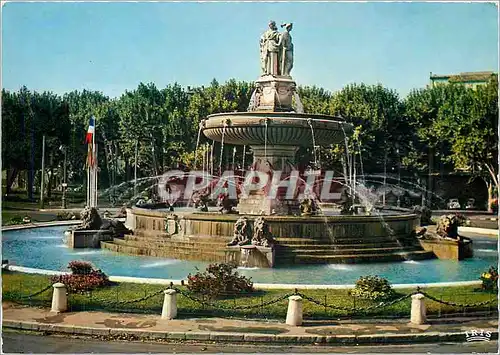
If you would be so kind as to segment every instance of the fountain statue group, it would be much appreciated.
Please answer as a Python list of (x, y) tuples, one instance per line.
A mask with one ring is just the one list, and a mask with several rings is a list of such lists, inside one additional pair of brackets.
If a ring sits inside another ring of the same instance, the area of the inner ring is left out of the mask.
[(245, 217), (240, 217), (236, 222), (234, 226), (233, 239), (226, 246), (242, 246), (251, 244), (257, 246), (268, 247), (272, 247), (274, 243), (273, 238), (269, 230), (269, 226), (263, 217), (259, 217), (255, 219), (253, 226), (253, 234), (252, 232), (249, 220)]
[[(225, 144), (252, 148), (253, 158), (251, 181), (244, 182), (239, 197), (229, 193), (229, 185), (216, 197), (219, 203), (219, 215), (209, 211), (211, 188), (197, 193), (193, 198), (195, 207), (201, 213), (183, 213), (182, 218), (163, 214), (132, 210), (127, 219), (137, 232), (138, 237), (130, 241), (132, 248), (127, 248), (128, 239), (114, 243), (102, 242), (103, 246), (113, 250), (138, 250), (145, 255), (175, 254), (181, 244), (185, 258), (214, 261), (233, 261), (242, 266), (274, 267), (276, 261), (280, 264), (387, 261), (420, 260), (434, 257), (434, 252), (422, 249), (410, 232), (420, 219), (416, 214), (389, 212), (383, 218), (369, 217), (372, 206), (358, 205), (354, 196), (360, 196), (359, 189), (354, 192), (354, 186), (344, 188), (340, 196), (341, 214), (356, 214), (352, 216), (317, 216), (320, 209), (315, 193), (305, 196), (296, 188), (291, 197), (287, 194), (298, 170), (292, 163), (299, 148), (313, 148), (345, 143), (345, 138), (353, 134), (354, 126), (340, 117), (305, 113), (291, 71), (294, 66), (294, 48), (291, 35), (292, 23), (283, 24), (284, 32), (279, 32), (275, 21), (271, 21), (268, 28), (260, 37), (260, 75), (254, 83), (254, 88), (247, 111), (214, 113), (208, 116), (200, 125), (199, 136), (203, 133), (206, 138), (220, 143), (220, 171), (223, 161)], [(151, 248), (148, 237), (140, 250), (135, 243), (143, 234), (161, 233)], [(174, 201), (174, 185), (181, 184), (181, 179), (165, 189), (165, 200)], [(337, 248), (337, 237), (353, 246), (354, 252)], [(376, 248), (368, 241), (375, 237), (380, 246)], [(303, 248), (305, 240), (315, 248)], [(207, 243), (207, 234), (216, 244)], [(156, 227), (164, 225), (169, 229), (164, 231)], [(445, 226), (448, 231), (453, 233), (453, 228)], [(165, 231), (172, 238), (164, 238)], [(389, 243), (398, 247), (388, 248)]]
[(270, 21), (268, 30), (266, 30), (260, 39), (260, 45), (261, 67), (262, 75), (273, 75), (290, 76), (291, 69), (293, 68), (293, 46), (292, 39), (290, 32), (292, 29), (292, 23), (286, 23), (281, 25), (286, 31), (279, 33), (275, 21)]

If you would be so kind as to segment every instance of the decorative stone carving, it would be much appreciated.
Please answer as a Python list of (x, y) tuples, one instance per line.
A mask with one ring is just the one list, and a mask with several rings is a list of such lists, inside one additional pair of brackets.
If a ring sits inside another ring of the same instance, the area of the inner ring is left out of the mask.
[(227, 244), (227, 246), (243, 245), (250, 244), (250, 239), (251, 233), (249, 221), (246, 217), (240, 217), (236, 222), (234, 226), (233, 238), (230, 243)]
[(99, 229), (102, 232), (107, 232), (111, 233), (114, 237), (123, 238), (125, 234), (132, 234), (133, 232), (126, 227), (124, 223), (118, 220), (112, 219), (103, 219), (102, 224)]
[(433, 226), (417, 229), (414, 233), (420, 244), (423, 249), (431, 252), (440, 259), (445, 259), (460, 260), (472, 257), (473, 255), (472, 239), (458, 235), (458, 231), (459, 219), (454, 215), (443, 215), (439, 220), (436, 228)]
[(353, 214), (354, 211), (352, 207), (353, 205), (352, 199), (349, 193), (347, 188), (343, 188), (341, 192), (341, 200), (340, 205), (342, 206), (341, 210), (341, 214)]
[(445, 215), (440, 217), (439, 222), (438, 220), (436, 231), (439, 237), (446, 238), (458, 239), (458, 229), (459, 223), (458, 218), (454, 215)]
[(179, 234), (181, 227), (180, 223), (179, 218), (176, 214), (169, 214), (165, 219), (165, 232), (171, 236), (174, 235)]
[(80, 214), (82, 222), (82, 223), (75, 228), (75, 230), (99, 230), (102, 224), (102, 220), (100, 216), (95, 207), (85, 207), (83, 211)]
[(420, 225), (423, 226), (432, 224), (432, 220), (431, 219), (432, 215), (432, 211), (427, 207), (418, 205), (413, 207), (413, 213), (421, 215), (420, 216)]
[(281, 56), (280, 69), (281, 75), (286, 76), (290, 76), (291, 69), (293, 68), (293, 47), (292, 38), (290, 32), (292, 29), (292, 23), (287, 23), (280, 26), (285, 28), (285, 32), (280, 34), (280, 38), (278, 44), (281, 50)]
[(125, 234), (132, 234), (133, 232), (127, 228), (123, 222), (113, 219), (101, 219), (101, 218), (96, 208), (92, 207), (93, 208), (86, 207), (80, 214), (83, 223), (73, 229), (68, 230), (65, 234), (69, 246), (73, 248), (80, 248), (85, 247), (100, 248), (100, 241), (108, 241), (114, 238), (123, 238)]
[(461, 242), (465, 242), (469, 243), (471, 239), (467, 237), (461, 236), (458, 234), (459, 220), (458, 216), (451, 214), (441, 216), (437, 223), (435, 230), (433, 227), (417, 229), (415, 232), (416, 237), (421, 240), (437, 240), (441, 239)]
[(220, 195), (218, 205), (222, 207), (218, 210), (223, 214), (233, 214), (237, 212), (233, 209), (236, 205), (236, 201), (230, 199), (228, 194), (227, 193)]
[(262, 75), (270, 74), (271, 75), (279, 75), (279, 59), (280, 49), (278, 45), (280, 35), (277, 29), (275, 21), (270, 21), (268, 30), (264, 32), (260, 39), (260, 47), (261, 67)]
[(259, 217), (255, 219), (253, 227), (253, 235), (251, 243), (256, 246), (271, 247), (274, 245), (274, 240), (269, 230), (269, 226), (263, 217)]
[(296, 91), (296, 83), (290, 78), (274, 77), (269, 75), (265, 75), (255, 81), (255, 91), (252, 106), (256, 110), (266, 110), (276, 112), (282, 111), (286, 112), (293, 111), (292, 103), (292, 99)]
[(203, 192), (196, 192), (193, 196), (194, 205), (197, 210), (201, 212), (208, 212), (209, 193), (205, 191), (201, 191)]
[(317, 206), (315, 200), (311, 198), (306, 198), (301, 202), (300, 207), (301, 215), (304, 216), (310, 216), (316, 214), (317, 210)]
[(427, 231), (427, 228), (423, 227), (419, 227), (415, 230), (414, 235), (419, 239), (421, 239), (425, 238), (425, 235)]
[(264, 32), (260, 39), (261, 75), (286, 76), (290, 76), (290, 72), (293, 67), (293, 47), (292, 38), (290, 34), (292, 27), (291, 23), (282, 24), (281, 27), (286, 29), (281, 33), (278, 32), (275, 21), (270, 21), (268, 30)]

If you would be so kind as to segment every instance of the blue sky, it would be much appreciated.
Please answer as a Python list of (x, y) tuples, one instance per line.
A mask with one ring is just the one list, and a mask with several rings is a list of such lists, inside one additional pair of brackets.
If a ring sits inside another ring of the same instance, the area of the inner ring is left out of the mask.
[(295, 62), (292, 75), (299, 85), (315, 85), (334, 91), (352, 82), (371, 84), (381, 83), (405, 96), (412, 88), (423, 87), (428, 83), (430, 72), (441, 74), (469, 71), (498, 70), (498, 9), (491, 3), (233, 3), (144, 3), (4, 3), (2, 14), (2, 86), (15, 91), (23, 85), (35, 90), (50, 90), (58, 93), (86, 89), (98, 90), (113, 97), (136, 87), (139, 82), (153, 82), (160, 88), (174, 82), (187, 86), (207, 85), (214, 78), (222, 82), (232, 78), (253, 82), (259, 75), (258, 39), (270, 20), (295, 23), (292, 33), (295, 50)]

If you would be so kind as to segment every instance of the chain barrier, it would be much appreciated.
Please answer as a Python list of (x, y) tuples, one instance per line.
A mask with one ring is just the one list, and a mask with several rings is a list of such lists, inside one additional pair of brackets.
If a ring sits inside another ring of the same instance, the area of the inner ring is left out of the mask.
[[(413, 292), (388, 302), (382, 302), (378, 304), (366, 307), (349, 307), (339, 306), (327, 303), (306, 295), (296, 290), (292, 293), (288, 293), (284, 295), (265, 302), (249, 305), (239, 305), (241, 306), (220, 304), (205, 301), (193, 296), (189, 293), (180, 289), (169, 286), (168, 288), (174, 290), (183, 296), (203, 306), (221, 310), (245, 310), (266, 307), (281, 302), (291, 296), (296, 295), (301, 297), (306, 300), (319, 306), (336, 310), (351, 312), (356, 313), (369, 311), (390, 306), (403, 301), (418, 293), (422, 294), (427, 298), (438, 303), (454, 307), (469, 308), (482, 306), (498, 301), (495, 297), (486, 301), (468, 304), (462, 304), (449, 301), (445, 301), (437, 298), (423, 291), (419, 288)], [(165, 291), (162, 289), (157, 291), (136, 299), (119, 301), (112, 301), (104, 299), (92, 298), (92, 302), (99, 302), (109, 306), (118, 305), (124, 305), (142, 302), (159, 295)], [(19, 299), (29, 299), (39, 295), (51, 289), (53, 285), (48, 286), (32, 294), (25, 296), (20, 296)]]
[(420, 293), (431, 300), (447, 305), (452, 306), (465, 308), (483, 306), (494, 302), (496, 299), (470, 304), (462, 304), (440, 300), (417, 288), (417, 290), (388, 302), (383, 302), (367, 307), (349, 307), (339, 306), (320, 301), (295, 290), (295, 292), (287, 294), (269, 301), (258, 304), (244, 306), (220, 305), (202, 300), (193, 296), (186, 292), (177, 288), (173, 288), (175, 291), (189, 299), (203, 306), (217, 309), (230, 310), (241, 310), (265, 307), (282, 301), (293, 295), (297, 295), (310, 302), (322, 307), (343, 311), (355, 313), (366, 312), (391, 306), (400, 302), (404, 301), (414, 295)]
[(250, 309), (259, 308), (271, 305), (282, 301), (295, 294), (292, 293), (286, 294), (280, 297), (264, 302), (257, 304), (241, 306), (229, 305), (225, 305), (221, 304), (219, 305), (201, 300), (195, 297), (184, 291), (177, 288), (172, 288), (177, 292), (187, 298), (204, 306), (222, 310), (243, 310)]
[(429, 299), (442, 304), (451, 306), (465, 308), (469, 308), (481, 306), (486, 305), (495, 301), (497, 301), (497, 297), (486, 301), (468, 304), (461, 304), (453, 302), (441, 300), (423, 291), (418, 292), (422, 294)]
[(382, 302), (376, 305), (371, 306), (367, 307), (346, 307), (331, 305), (324, 302), (319, 301), (313, 298), (299, 292), (295, 293), (295, 294), (319, 306), (333, 309), (337, 310), (348, 311), (356, 313), (357, 312), (368, 311), (379, 308), (387, 307), (402, 301), (412, 296), (415, 293), (408, 294), (396, 299), (389, 302)]
[(39, 291), (36, 292), (30, 295), (25, 296), (21, 296), (20, 299), (28, 299), (36, 296), (45, 292), (53, 287), (52, 284), (44, 288)]
[(130, 300), (116, 301), (112, 301), (104, 299), (90, 298), (94, 302), (99, 302), (109, 306), (118, 305), (123, 305), (141, 302), (147, 300), (156, 296), (164, 292), (164, 288), (160, 290), (140, 298)]

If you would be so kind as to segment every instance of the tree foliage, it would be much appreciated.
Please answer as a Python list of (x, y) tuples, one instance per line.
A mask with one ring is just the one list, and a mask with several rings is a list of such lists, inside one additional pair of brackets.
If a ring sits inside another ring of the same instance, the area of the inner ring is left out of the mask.
[[(220, 84), (215, 79), (207, 86), (185, 88), (176, 83), (158, 89), (154, 83), (141, 83), (134, 89), (116, 98), (110, 98), (97, 91), (74, 91), (60, 96), (50, 92), (34, 92), (25, 87), (16, 92), (2, 90), (2, 160), (10, 180), (19, 171), (36, 171), (40, 169), (42, 136), (46, 136), (46, 165), (49, 188), (61, 177), (63, 155), (60, 146), (67, 146), (68, 174), (70, 181), (81, 184), (85, 176), (84, 164), (87, 149), (84, 140), (90, 116), (95, 116), (99, 158), (101, 170), (99, 181), (101, 189), (131, 180), (137, 152), (137, 170), (139, 177), (153, 176), (180, 165), (195, 169), (194, 162), (199, 166), (204, 157), (200, 149), (210, 143), (199, 131), (200, 122), (210, 114), (247, 110), (254, 84), (232, 80)], [(334, 94), (320, 87), (298, 87), (305, 113), (339, 116), (354, 124), (354, 134), (344, 144), (321, 148), (313, 154), (312, 145), (299, 150), (297, 161), (305, 166), (317, 156), (323, 168), (342, 169), (341, 161), (348, 150), (352, 159), (363, 165), (365, 174), (380, 174), (387, 168), (388, 172), (400, 164), (406, 172), (426, 173), (430, 163), (443, 165), (450, 171), (466, 171), (473, 176), (479, 176), (498, 187), (497, 136), (498, 114), (498, 82), (494, 79), (487, 85), (471, 89), (458, 84), (442, 85), (412, 91), (403, 101), (394, 90), (379, 85), (350, 84)], [(227, 164), (232, 147), (226, 145), (223, 166)], [(215, 143), (214, 156), (216, 160), (220, 157), (220, 143)], [(237, 148), (236, 165), (241, 164), (241, 148)], [(28, 174), (32, 191), (35, 174)]]
[(415, 148), (405, 159), (405, 164), (422, 169), (428, 169), (429, 154), (434, 156), (440, 162), (451, 165), (451, 169), (458, 171), (463, 171), (482, 178), (489, 184), (495, 184), (498, 190), (498, 138), (497, 134), (498, 120), (498, 83), (497, 78), (493, 78), (485, 85), (474, 88), (468, 88), (460, 84), (440, 85), (411, 92), (405, 101), (405, 108), (410, 126), (415, 133), (412, 137), (411, 143)]

